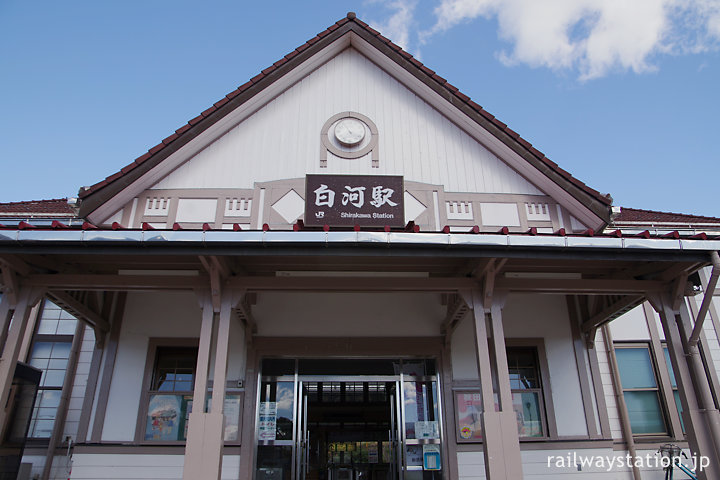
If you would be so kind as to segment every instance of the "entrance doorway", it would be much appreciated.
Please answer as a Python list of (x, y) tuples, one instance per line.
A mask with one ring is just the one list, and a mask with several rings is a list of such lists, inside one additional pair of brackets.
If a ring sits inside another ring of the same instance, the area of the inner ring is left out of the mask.
[(438, 384), (434, 360), (322, 359), (264, 359), (261, 366), (257, 423), (256, 480), (433, 480), (442, 478), (442, 435)]

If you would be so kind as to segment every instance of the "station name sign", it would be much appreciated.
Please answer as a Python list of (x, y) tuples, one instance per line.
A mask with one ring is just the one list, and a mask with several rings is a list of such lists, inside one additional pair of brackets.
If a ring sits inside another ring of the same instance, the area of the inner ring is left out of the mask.
[(354, 175), (306, 175), (306, 194), (305, 225), (314, 226), (382, 226), (404, 227), (404, 185), (402, 176)]

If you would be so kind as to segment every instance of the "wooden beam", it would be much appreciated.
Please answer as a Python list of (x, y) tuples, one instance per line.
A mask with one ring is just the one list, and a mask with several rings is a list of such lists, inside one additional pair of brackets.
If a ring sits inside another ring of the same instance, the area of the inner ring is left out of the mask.
[(92, 326), (96, 331), (96, 336), (99, 332), (103, 335), (110, 330), (110, 323), (98, 313), (82, 302), (78, 300), (67, 292), (58, 290), (52, 290), (47, 293), (52, 300), (64, 309), (70, 312), (80, 320), (84, 321)]
[(300, 277), (254, 277), (232, 277), (227, 280), (226, 287), (244, 289), (251, 291), (352, 291), (379, 292), (420, 291), (453, 293), (460, 289), (477, 288), (477, 281), (469, 278), (455, 277)]
[(664, 292), (668, 286), (665, 282), (645, 280), (609, 279), (555, 279), (497, 278), (495, 288), (516, 292), (558, 293), (563, 294), (630, 294), (634, 293), (641, 294), (648, 292)]
[(450, 301), (447, 306), (447, 313), (444, 321), (443, 322), (441, 330), (447, 341), (457, 326), (457, 325), (467, 313), (470, 309), (470, 307), (461, 295), (452, 295)]
[(0, 255), (0, 267), (8, 266), (11, 269), (23, 276), (33, 273), (33, 269), (26, 263), (20, 259), (14, 256), (10, 255)]
[(30, 286), (34, 286), (65, 290), (102, 290), (109, 291), (154, 290), (189, 290), (207, 288), (210, 279), (206, 276), (181, 276), (139, 275), (85, 274), (37, 274), (26, 277), (25, 283)]
[(16, 305), (18, 301), (19, 281), (14, 270), (6, 264), (2, 264), (2, 277), (3, 294), (7, 296), (12, 307)]
[(643, 302), (644, 297), (636, 295), (627, 295), (616, 301), (611, 303), (587, 320), (582, 323), (581, 327), (582, 333), (591, 333), (603, 324), (616, 318)]

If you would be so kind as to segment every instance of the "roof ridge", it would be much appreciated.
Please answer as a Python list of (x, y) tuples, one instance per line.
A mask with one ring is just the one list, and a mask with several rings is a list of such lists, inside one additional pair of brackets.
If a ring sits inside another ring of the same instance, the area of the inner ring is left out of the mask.
[(621, 214), (625, 210), (655, 214), (671, 215), (697, 218), (701, 218), (720, 221), (720, 217), (716, 217), (701, 215), (691, 214), (685, 213), (671, 212), (656, 210), (643, 209), (628, 207), (621, 206)]
[(46, 199), (36, 200), (32, 200), (12, 202), (0, 202), (0, 205), (5, 206), (16, 205), (20, 205), (34, 203), (39, 203), (43, 202), (47, 203), (52, 202), (67, 202), (68, 196), (64, 198)]
[(402, 48), (358, 18), (354, 12), (349, 12), (346, 16), (305, 42), (228, 94), (153, 147), (117, 172), (91, 186), (81, 188), (78, 195), (82, 199), (107, 186), (136, 168), (176, 141), (196, 125), (202, 122), (234, 98), (260, 82), (277, 69), (331, 33), (349, 23), (353, 23), (397, 53), (472, 110), (480, 115), (553, 172), (594, 198), (607, 207), (612, 204), (612, 198), (608, 195), (604, 195), (573, 176), (547, 157), (521, 136), (474, 101), (445, 79), (426, 66)]

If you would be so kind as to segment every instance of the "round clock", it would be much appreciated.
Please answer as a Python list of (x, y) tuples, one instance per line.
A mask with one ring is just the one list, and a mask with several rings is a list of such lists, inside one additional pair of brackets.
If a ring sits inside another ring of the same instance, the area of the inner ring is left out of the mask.
[(346, 146), (353, 146), (361, 142), (365, 135), (365, 126), (360, 120), (350, 117), (341, 119), (335, 126), (334, 131), (335, 138), (342, 144)]

